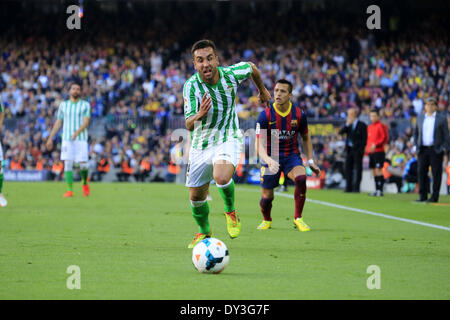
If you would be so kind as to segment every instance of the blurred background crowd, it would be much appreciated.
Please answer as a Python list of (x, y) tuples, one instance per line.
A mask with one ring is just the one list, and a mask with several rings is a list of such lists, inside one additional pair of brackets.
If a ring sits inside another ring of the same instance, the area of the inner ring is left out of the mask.
[[(173, 181), (182, 168), (173, 159), (186, 151), (181, 144), (170, 140), (172, 131), (184, 126), (182, 89), (185, 81), (194, 73), (190, 48), (195, 41), (202, 38), (212, 39), (218, 47), (220, 65), (230, 65), (240, 61), (252, 61), (257, 65), (267, 88), (272, 89), (277, 79), (284, 78), (293, 82), (293, 103), (301, 106), (307, 114), (310, 125), (331, 123), (335, 130), (313, 136), (315, 155), (327, 175), (327, 186), (332, 187), (342, 183), (344, 139), (336, 133), (344, 123), (348, 107), (358, 107), (361, 120), (369, 124), (368, 111), (375, 107), (380, 110), (382, 121), (388, 124), (390, 137), (387, 157), (403, 178), (407, 174), (408, 164), (416, 157), (411, 133), (417, 115), (423, 112), (424, 102), (428, 97), (437, 98), (439, 110), (449, 113), (450, 74), (449, 21), (439, 14), (440, 7), (425, 9), (405, 6), (403, 1), (383, 2), (382, 30), (368, 30), (365, 25), (367, 4), (363, 1), (347, 6), (331, 1), (227, 2), (205, 1), (200, 2), (84, 1), (84, 13), (81, 30), (70, 31), (65, 28), (65, 6), (48, 1), (36, 2), (4, 2), (0, 25), (0, 98), (5, 108), (5, 121), (1, 137), (5, 159), (4, 166), (11, 170), (49, 170), (49, 179), (60, 179), (64, 169), (59, 159), (58, 142), (53, 150), (46, 150), (45, 142), (54, 122), (59, 103), (68, 97), (68, 82), (75, 80), (82, 84), (83, 96), (91, 105), (92, 117), (89, 133), (91, 180), (100, 180), (114, 167), (118, 181)], [(244, 130), (254, 126), (257, 116), (263, 108), (257, 101), (257, 92), (249, 80), (240, 87), (237, 97), (237, 112)], [(244, 175), (252, 168), (244, 166)], [(201, 17), (191, 24), (193, 17)], [(40, 23), (44, 16), (47, 23)]]

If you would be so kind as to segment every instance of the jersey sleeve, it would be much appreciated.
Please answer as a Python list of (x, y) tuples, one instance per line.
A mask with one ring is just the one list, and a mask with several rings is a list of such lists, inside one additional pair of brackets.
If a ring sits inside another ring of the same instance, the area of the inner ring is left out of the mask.
[(265, 111), (262, 111), (259, 115), (257, 120), (257, 124), (259, 124), (261, 130), (262, 129), (267, 129), (268, 127), (268, 121), (267, 116)]
[(185, 119), (187, 119), (197, 113), (197, 101), (195, 95), (195, 88), (194, 86), (190, 81), (186, 82), (183, 89), (184, 107), (184, 111)]
[(306, 134), (308, 134), (308, 129), (307, 114), (302, 111), (300, 111), (301, 116), (300, 118), (299, 131), (302, 136)]
[(59, 119), (63, 120), (64, 118), (64, 113), (63, 106), (64, 102), (61, 102), (58, 109), (57, 115), (57, 119)]
[(252, 67), (251, 66), (248, 62), (241, 62), (236, 64), (229, 67), (229, 69), (239, 84), (250, 77), (253, 71)]
[(90, 118), (91, 116), (91, 107), (89, 102), (86, 102), (85, 105), (85, 109), (83, 113), (83, 116), (87, 118)]

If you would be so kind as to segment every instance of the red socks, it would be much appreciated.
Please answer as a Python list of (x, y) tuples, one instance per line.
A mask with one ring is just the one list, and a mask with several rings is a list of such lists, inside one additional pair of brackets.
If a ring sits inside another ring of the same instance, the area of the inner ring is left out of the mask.
[(267, 199), (262, 197), (260, 201), (261, 212), (262, 212), (264, 220), (267, 221), (272, 221), (271, 216), (271, 211), (273, 198), (271, 199)]
[(301, 175), (296, 177), (295, 182), (295, 190), (294, 194), (295, 204), (295, 219), (300, 218), (302, 217), (302, 213), (304, 205), (306, 198), (306, 175)]
[[(302, 213), (304, 205), (306, 198), (306, 175), (300, 175), (295, 180), (295, 190), (294, 194), (295, 204), (295, 219), (302, 217)], [(273, 198), (271, 199), (264, 198), (262, 197), (260, 201), (260, 205), (262, 214), (265, 221), (272, 221), (271, 214), (272, 204)]]

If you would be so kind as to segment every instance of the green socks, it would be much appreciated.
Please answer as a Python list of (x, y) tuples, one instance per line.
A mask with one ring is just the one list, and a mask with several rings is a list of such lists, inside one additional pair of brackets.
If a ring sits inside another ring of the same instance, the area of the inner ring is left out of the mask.
[(2, 190), (4, 178), (4, 174), (2, 172), (0, 175), (0, 193), (2, 193)]
[(199, 227), (199, 232), (205, 234), (209, 234), (210, 232), (209, 217), (208, 219), (209, 213), (209, 206), (206, 200), (204, 201), (191, 201), (191, 207), (192, 215), (197, 223)]
[[(206, 200), (202, 201), (191, 201), (191, 207), (192, 215), (197, 223), (199, 227), (199, 232), (203, 234), (209, 234), (211, 230), (209, 222), (209, 206)], [(226, 185), (217, 185), (219, 192), (221, 196), (224, 201), (224, 206), (225, 212), (231, 212), (235, 210), (234, 206), (235, 192), (235, 184), (232, 178)]]
[(80, 175), (83, 182), (83, 185), (86, 185), (87, 183), (88, 173), (88, 169), (80, 169)]
[(73, 171), (66, 171), (64, 172), (65, 176), (65, 179), (68, 187), (68, 191), (73, 191)]
[(220, 185), (216, 184), (218, 188), (220, 194), (224, 202), (224, 208), (225, 212), (231, 212), (235, 210), (234, 204), (235, 200), (235, 185), (233, 179), (231, 179), (228, 183), (224, 185)]

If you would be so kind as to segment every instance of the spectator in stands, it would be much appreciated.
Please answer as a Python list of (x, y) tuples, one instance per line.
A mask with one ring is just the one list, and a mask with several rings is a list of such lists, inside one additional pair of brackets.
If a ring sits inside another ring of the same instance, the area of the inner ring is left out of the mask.
[(43, 171), (46, 167), (46, 162), (42, 155), (40, 153), (37, 157), (35, 166), (35, 170), (39, 171)]
[(105, 152), (102, 152), (99, 160), (97, 163), (97, 167), (95, 171), (91, 174), (91, 180), (94, 181), (101, 181), (103, 180), (103, 176), (109, 172), (110, 170), (110, 160)]
[[(100, 17), (87, 29), (91, 32), (80, 37), (75, 36), (69, 41), (64, 37), (57, 36), (61, 29), (49, 30), (42, 24), (26, 24), (27, 14), (11, 18), (14, 23), (6, 25), (0, 37), (2, 52), (0, 56), (0, 97), (5, 107), (5, 123), (2, 140), (6, 163), (10, 164), (22, 156), (22, 168), (37, 168), (40, 153), (50, 167), (53, 163), (51, 154), (42, 148), (60, 101), (67, 99), (61, 89), (70, 81), (77, 79), (85, 84), (83, 95), (91, 104), (93, 121), (107, 127), (105, 141), (95, 143), (98, 155), (103, 146), (112, 166), (120, 160), (121, 152), (130, 157), (153, 153), (153, 159), (158, 158), (158, 172), (164, 172), (170, 163), (170, 149), (165, 141), (167, 129), (174, 128), (177, 115), (183, 116), (182, 86), (192, 72), (187, 36), (195, 33), (186, 25), (180, 26), (193, 11), (175, 11), (177, 19), (163, 15), (146, 25), (135, 26), (143, 19), (128, 19), (134, 23), (120, 26), (120, 32), (111, 32), (117, 28), (113, 19), (106, 21)], [(288, 19), (277, 21), (277, 28), (272, 28), (275, 22), (265, 19), (252, 23), (244, 33), (238, 27), (245, 23), (249, 6), (242, 9), (243, 14), (219, 24), (220, 28), (208, 28), (209, 35), (222, 34), (223, 28), (229, 31), (229, 36), (224, 35), (223, 65), (230, 65), (243, 57), (260, 65), (263, 79), (267, 87), (271, 88), (277, 78), (287, 78), (293, 82), (293, 102), (303, 107), (310, 119), (343, 121), (348, 108), (359, 107), (361, 120), (367, 123), (372, 107), (380, 110), (383, 121), (395, 120), (398, 126), (391, 126), (392, 136), (398, 135), (410, 153), (411, 149), (398, 124), (401, 119), (414, 121), (429, 96), (436, 96), (438, 109), (444, 113), (448, 111), (450, 73), (447, 42), (448, 32), (437, 20), (425, 19), (434, 32), (417, 35), (417, 28), (400, 30), (394, 38), (384, 38), (384, 34), (360, 33), (348, 42), (356, 32), (351, 26), (319, 12), (298, 19), (298, 12), (288, 12)], [(256, 103), (255, 87), (245, 82), (236, 95), (238, 115), (251, 124), (262, 107)], [(339, 172), (343, 161), (341, 148), (323, 142), (321, 138), (315, 152), (323, 154), (330, 167)], [(288, 28), (296, 39), (289, 39), (276, 32)], [(313, 20), (315, 26), (304, 33), (302, 23), (307, 24)], [(162, 29), (166, 30), (164, 40), (153, 31)], [(260, 8), (262, 14), (272, 14), (271, 7)], [(156, 171), (151, 175), (158, 180), (163, 179)], [(131, 18), (141, 14), (129, 12)], [(204, 13), (207, 7), (196, 9)]]
[(382, 171), (385, 184), (394, 183), (396, 183), (395, 184), (397, 188), (397, 193), (401, 193), (402, 191), (402, 187), (403, 181), (402, 176), (403, 172), (400, 168), (393, 166), (391, 160), (387, 158), (386, 158), (383, 165)]
[(119, 182), (128, 182), (130, 177), (131, 176), (132, 176), (134, 172), (133, 169), (131, 165), (131, 160), (129, 157), (125, 156), (123, 156), (120, 161), (120, 168), (121, 170), (117, 173), (116, 174)]
[(18, 156), (14, 156), (10, 163), (10, 169), (14, 171), (20, 171), (24, 170), (24, 166), (23, 157)]
[(411, 192), (415, 191), (416, 187), (416, 185), (418, 182), (418, 165), (417, 160), (415, 154), (409, 153), (407, 153), (407, 161), (403, 172), (404, 186), (402, 190), (404, 193)]
[(152, 164), (152, 169), (150, 175), (149, 181), (152, 182), (165, 182), (166, 180), (168, 170), (166, 165), (163, 163), (163, 159), (162, 155), (158, 155), (153, 157)]
[(151, 165), (150, 158), (149, 156), (145, 156), (138, 160), (139, 164), (139, 167), (137, 171), (134, 175), (136, 181), (144, 182), (149, 176), (151, 171)]
[(50, 180), (57, 181), (61, 181), (63, 180), (64, 170), (64, 164), (57, 156), (54, 161), (51, 167), (51, 172), (50, 170), (49, 176)]

